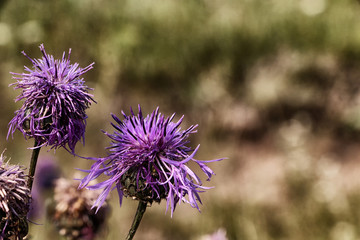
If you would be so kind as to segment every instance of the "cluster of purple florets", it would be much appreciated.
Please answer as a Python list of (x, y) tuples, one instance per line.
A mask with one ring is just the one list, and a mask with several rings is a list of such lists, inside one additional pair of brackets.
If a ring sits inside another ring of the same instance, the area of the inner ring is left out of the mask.
[(70, 64), (70, 59), (71, 49), (67, 59), (64, 52), (61, 60), (55, 60), (53, 56), (46, 54), (44, 46), (40, 44), (40, 49), (43, 55), (42, 59), (33, 59), (24, 54), (33, 63), (33, 68), (25, 67), (26, 73), (12, 73), (17, 82), (11, 84), (16, 89), (22, 89), (21, 94), (17, 97), (15, 101), (24, 100), (23, 104), (20, 109), (16, 111), (14, 117), (9, 124), (9, 131), (8, 135), (14, 133), (16, 129), (20, 130), (23, 134), (25, 138), (30, 137), (34, 138), (37, 142), (37, 146), (50, 146), (54, 148), (64, 147), (74, 153), (74, 149), (77, 142), (84, 139), (87, 115), (85, 111), (94, 100), (88, 91), (93, 90), (85, 85), (81, 75), (93, 68), (93, 63), (84, 68), (80, 68), (78, 63)]
[[(133, 111), (128, 115), (122, 111), (123, 120), (112, 113), (114, 132), (104, 132), (111, 140), (108, 156), (98, 158), (87, 158), (95, 161), (90, 170), (83, 170), (89, 174), (80, 182), (80, 188), (85, 188), (102, 192), (92, 206), (98, 210), (103, 206), (109, 194), (113, 189), (117, 189), (121, 205), (122, 197), (131, 197), (145, 203), (159, 202), (165, 198), (167, 203), (167, 210), (170, 206), (172, 216), (177, 203), (184, 202), (199, 210), (200, 197), (199, 193), (209, 188), (203, 187), (200, 179), (189, 166), (190, 162), (196, 163), (205, 174), (208, 181), (214, 173), (205, 163), (221, 160), (199, 161), (194, 158), (199, 146), (194, 149), (188, 145), (190, 134), (197, 132), (197, 125), (193, 125), (183, 131), (180, 126), (183, 120), (183, 115), (178, 121), (174, 121), (175, 114), (168, 117), (161, 114), (158, 108), (148, 115), (144, 116), (139, 104), (137, 115)], [(44, 56), (40, 59), (33, 59), (23, 53), (33, 64), (32, 68), (25, 67), (25, 73), (11, 73), (16, 82), (10, 85), (22, 91), (15, 101), (23, 101), (22, 105), (9, 124), (8, 136), (19, 130), (26, 138), (35, 138), (35, 150), (45, 145), (55, 149), (62, 147), (74, 154), (77, 142), (84, 141), (84, 136), (87, 116), (85, 110), (95, 101), (89, 91), (93, 90), (85, 85), (82, 75), (93, 68), (93, 63), (84, 68), (79, 67), (79, 63), (71, 64), (70, 59), (71, 49), (66, 59), (64, 52), (61, 60), (55, 60), (53, 56), (47, 54), (42, 43), (39, 48)], [(20, 179), (8, 183), (20, 184), (19, 189), (3, 195), (4, 183), (0, 182), (0, 210), (8, 214), (11, 209), (4, 197), (10, 197), (14, 196), (19, 200), (26, 198), (26, 205), (30, 202), (30, 189), (25, 189), (25, 177), (24, 173)], [(103, 174), (108, 178), (99, 184), (91, 182)], [(0, 171), (0, 178), (10, 170)], [(11, 168), (15, 173), (20, 172), (17, 168)], [(24, 198), (20, 195), (24, 192)]]
[(109, 192), (116, 187), (121, 201), (123, 196), (130, 196), (140, 200), (150, 202), (154, 201), (159, 202), (162, 198), (166, 198), (167, 204), (167, 208), (171, 206), (171, 214), (175, 209), (176, 204), (180, 200), (189, 204), (193, 207), (199, 209), (197, 202), (200, 202), (199, 192), (208, 188), (201, 186), (201, 180), (187, 165), (190, 161), (197, 163), (201, 169), (207, 176), (209, 181), (214, 172), (204, 164), (204, 161), (195, 160), (194, 156), (197, 151), (199, 146), (194, 150), (187, 145), (189, 135), (196, 132), (197, 125), (191, 126), (185, 130), (181, 130), (180, 125), (183, 119), (183, 116), (177, 122), (173, 122), (175, 114), (170, 117), (165, 117), (159, 111), (159, 107), (150, 115), (144, 116), (139, 105), (139, 112), (136, 116), (132, 110), (129, 116), (122, 112), (124, 119), (122, 122), (116, 115), (111, 115), (116, 122), (111, 124), (115, 129), (114, 133), (105, 133), (112, 141), (111, 146), (108, 148), (110, 152), (108, 156), (103, 158), (98, 158), (91, 168), (89, 175), (82, 180), (81, 187), (87, 186), (91, 180), (95, 179), (103, 173), (110, 178), (105, 181), (94, 185), (87, 188), (94, 189), (104, 188), (103, 193), (94, 205), (100, 207), (103, 203)]

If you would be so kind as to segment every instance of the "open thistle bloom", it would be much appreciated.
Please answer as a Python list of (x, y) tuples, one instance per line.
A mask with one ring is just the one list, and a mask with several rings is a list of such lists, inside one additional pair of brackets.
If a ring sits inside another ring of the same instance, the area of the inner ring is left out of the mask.
[(21, 240), (28, 234), (28, 227), (26, 217), (30, 207), (31, 198), (30, 191), (26, 184), (26, 176), (21, 166), (4, 164), (4, 158), (2, 154), (0, 157), (0, 239), (10, 239)]
[(15, 112), (15, 117), (10, 121), (9, 126), (8, 136), (14, 133), (16, 129), (22, 132), (25, 138), (30, 137), (34, 137), (39, 146), (49, 145), (56, 149), (60, 147), (69, 148), (74, 154), (74, 149), (77, 142), (82, 139), (84, 142), (84, 136), (87, 116), (85, 110), (90, 106), (91, 102), (95, 102), (92, 95), (87, 92), (92, 89), (84, 85), (84, 80), (80, 76), (93, 68), (93, 63), (84, 68), (80, 68), (78, 63), (70, 64), (70, 60), (71, 48), (67, 59), (64, 52), (61, 60), (55, 60), (53, 56), (46, 53), (42, 43), (39, 48), (44, 56), (40, 59), (32, 59), (22, 51), (22, 53), (33, 63), (33, 68), (25, 67), (25, 73), (11, 73), (17, 81), (9, 86), (14, 86), (14, 89), (22, 89), (22, 93), (17, 97), (15, 101), (25, 100), (22, 107)]
[(202, 171), (206, 174), (209, 181), (214, 172), (204, 163), (221, 160), (221, 159), (206, 161), (195, 160), (194, 156), (197, 151), (199, 146), (194, 150), (186, 145), (189, 141), (187, 139), (190, 134), (196, 132), (197, 125), (191, 126), (185, 130), (181, 130), (180, 125), (183, 119), (182, 116), (178, 122), (172, 122), (175, 114), (170, 117), (165, 117), (160, 113), (158, 108), (149, 115), (144, 118), (139, 105), (139, 112), (136, 116), (131, 109), (131, 115), (127, 116), (123, 111), (124, 120), (122, 121), (114, 115), (111, 115), (116, 122), (111, 124), (115, 129), (113, 134), (103, 132), (112, 139), (112, 145), (109, 147), (110, 153), (106, 158), (95, 158), (96, 161), (88, 172), (89, 174), (81, 181), (80, 188), (89, 185), (90, 181), (98, 177), (103, 173), (110, 178), (105, 181), (86, 188), (92, 189), (103, 189), (103, 192), (95, 203), (94, 207), (100, 207), (111, 190), (117, 188), (121, 206), (123, 196), (129, 196), (133, 198), (151, 204), (153, 201), (160, 202), (162, 198), (167, 200), (167, 211), (170, 205), (172, 215), (177, 203), (182, 201), (188, 203), (193, 207), (199, 209), (198, 202), (202, 203), (198, 194), (209, 187), (203, 187), (200, 178), (191, 170), (187, 164), (191, 161), (197, 163)]

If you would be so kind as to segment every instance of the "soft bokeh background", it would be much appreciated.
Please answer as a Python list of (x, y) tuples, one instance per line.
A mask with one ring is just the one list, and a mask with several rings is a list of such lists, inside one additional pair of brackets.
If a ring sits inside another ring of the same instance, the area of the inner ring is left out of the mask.
[[(360, 143), (360, 4), (354, 0), (189, 0), (185, 1), (135, 0), (80, 0), (46, 1), (13, 0), (0, 2), (0, 149), (7, 149), (6, 154), (13, 163), (28, 165), (33, 142), (24, 140), (21, 134), (15, 134), (13, 139), (6, 140), (7, 124), (20, 104), (13, 101), (20, 92), (8, 87), (13, 81), (9, 72), (22, 72), (24, 65), (30, 66), (30, 62), (20, 53), (23, 49), (31, 57), (40, 58), (39, 44), (44, 42), (47, 52), (60, 58), (63, 51), (72, 48), (71, 60), (84, 67), (94, 61), (96, 67), (84, 76), (88, 86), (93, 87), (96, 102), (87, 112), (89, 114), (85, 146), (77, 145), (77, 154), (84, 156), (105, 156), (109, 140), (100, 130), (110, 130), (110, 113), (129, 112), (129, 108), (141, 104), (145, 113), (149, 113), (157, 106), (167, 115), (177, 112), (177, 116), (186, 115), (183, 128), (199, 123), (198, 134), (191, 137), (193, 146), (202, 143), (197, 159), (229, 158), (221, 162), (209, 164), (218, 174), (206, 185), (216, 187), (201, 195), (203, 202), (201, 214), (186, 204), (179, 205), (172, 219), (169, 213), (165, 215), (165, 203), (155, 204), (147, 210), (135, 239), (206, 239), (201, 237), (224, 228), (229, 239), (256, 240), (286, 239), (301, 240), (309, 239), (348, 240), (360, 238)], [(111, 195), (112, 212), (102, 239), (123, 239), (127, 234), (137, 203), (125, 198), (122, 208), (118, 206), (117, 193)], [(77, 168), (90, 168), (90, 161), (70, 156), (65, 150), (51, 151), (42, 148), (41, 157), (55, 157), (61, 168), (63, 176), (73, 178)], [(35, 220), (42, 225), (30, 224), (34, 239), (57, 239), (47, 221), (42, 218)]]

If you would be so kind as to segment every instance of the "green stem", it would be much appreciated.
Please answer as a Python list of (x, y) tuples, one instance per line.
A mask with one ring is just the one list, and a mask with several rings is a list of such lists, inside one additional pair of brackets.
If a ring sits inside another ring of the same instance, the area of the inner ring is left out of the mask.
[(30, 165), (29, 172), (28, 177), (29, 175), (28, 187), (30, 190), (31, 191), (33, 183), (36, 168), (37, 160), (39, 155), (40, 149), (40, 147), (37, 147), (38, 143), (35, 139), (34, 148), (32, 154)]
[(147, 204), (147, 202), (141, 201), (139, 201), (139, 203), (134, 219), (130, 230), (129, 231), (128, 236), (127, 234), (126, 240), (132, 240), (140, 223), (143, 216), (146, 210)]

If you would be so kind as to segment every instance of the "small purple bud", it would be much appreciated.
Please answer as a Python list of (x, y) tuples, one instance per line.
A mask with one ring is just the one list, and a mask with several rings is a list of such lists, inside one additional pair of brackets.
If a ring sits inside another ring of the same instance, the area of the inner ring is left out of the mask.
[(40, 157), (37, 165), (34, 183), (33, 187), (31, 192), (33, 201), (32, 201), (29, 213), (28, 218), (32, 220), (36, 219), (42, 216), (44, 212), (45, 197), (46, 193), (53, 192), (56, 179), (60, 178), (60, 169), (55, 160), (50, 156), (45, 157)]
[(36, 188), (38, 188), (40, 192), (53, 189), (55, 181), (60, 177), (60, 168), (57, 164), (56, 159), (52, 159), (54, 158), (47, 156), (49, 157), (40, 157), (36, 170), (34, 183)]

